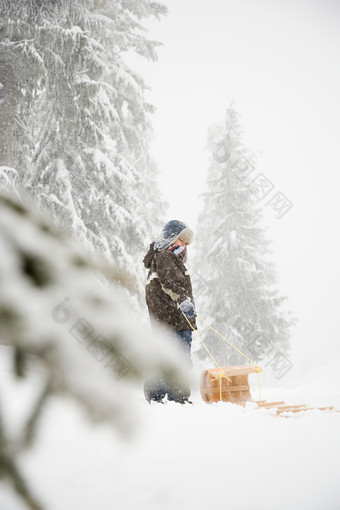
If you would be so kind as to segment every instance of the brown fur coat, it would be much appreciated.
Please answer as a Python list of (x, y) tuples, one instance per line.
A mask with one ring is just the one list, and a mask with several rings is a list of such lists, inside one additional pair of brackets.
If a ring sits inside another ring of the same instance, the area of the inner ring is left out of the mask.
[[(167, 250), (159, 251), (154, 251), (154, 243), (152, 243), (149, 250), (144, 259), (144, 266), (149, 269), (148, 280), (146, 287), (146, 301), (150, 315), (151, 321), (158, 321), (166, 325), (173, 330), (177, 331), (190, 329), (190, 326), (179, 308), (179, 304), (189, 298), (194, 305), (191, 281), (190, 277), (183, 262), (173, 253)], [(196, 324), (195, 318), (188, 319), (195, 330)]]

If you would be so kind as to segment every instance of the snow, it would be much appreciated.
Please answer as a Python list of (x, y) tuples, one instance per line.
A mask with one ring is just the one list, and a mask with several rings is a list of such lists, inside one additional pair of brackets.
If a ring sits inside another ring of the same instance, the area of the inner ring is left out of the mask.
[[(255, 409), (252, 404), (245, 408), (225, 403), (207, 405), (201, 401), (197, 388), (193, 393), (193, 405), (182, 406), (168, 401), (165, 405), (145, 403), (140, 387), (135, 388), (132, 400), (138, 410), (139, 428), (134, 437), (124, 441), (107, 425), (91, 426), (85, 419), (83, 413), (66, 400), (54, 398), (46, 409), (39, 428), (39, 440), (31, 450), (22, 456), (21, 465), (36, 492), (49, 510), (62, 510), (72, 508), (111, 510), (115, 508), (126, 510), (145, 508), (149, 510), (194, 508), (198, 510), (208, 508), (229, 508), (233, 510), (305, 510), (335, 510), (340, 508), (339, 466), (340, 446), (340, 413), (314, 410), (285, 417), (274, 416), (270, 411)], [(263, 388), (263, 396), (268, 400), (283, 398), (290, 404), (295, 394), (300, 403), (328, 403), (330, 394), (333, 402), (340, 409), (339, 365), (334, 363), (323, 367), (300, 380), (279, 386)], [(1, 348), (0, 379), (3, 406), (8, 406), (14, 424), (25, 411), (30, 392), (24, 384), (13, 380), (8, 370), (7, 347)], [(23, 506), (3, 483), (0, 487), (0, 509), (21, 510)]]
[[(205, 405), (198, 392), (199, 362), (194, 359), (193, 406), (147, 404), (131, 372), (121, 382), (113, 373), (111, 363), (104, 361), (111, 343), (142, 378), (159, 364), (177, 366), (178, 358), (170, 347), (162, 346), (162, 334), (153, 336), (132, 313), (143, 288), (142, 252), (149, 233), (162, 224), (163, 199), (158, 190), (156, 167), (149, 154), (151, 104), (146, 103), (147, 84), (127, 66), (124, 53), (133, 51), (154, 60), (157, 43), (145, 38), (139, 21), (163, 10), (153, 2), (120, 0), (100, 13), (88, 13), (85, 3), (75, 2), (72, 17), (79, 25), (71, 26), (62, 6), (50, 12), (32, 12), (33, 25), (26, 22), (27, 11), (16, 2), (4, 3), (3, 50), (11, 52), (13, 66), (24, 71), (17, 73), (17, 88), (22, 94), (19, 121), (20, 168), (0, 167), (0, 184), (16, 196), (26, 189), (38, 207), (47, 208), (57, 224), (70, 226), (83, 243), (82, 253), (90, 249), (125, 269), (123, 286), (131, 279), (129, 309), (124, 292), (117, 287), (119, 268), (103, 267), (84, 259), (63, 236), (48, 234), (39, 222), (15, 212), (16, 208), (0, 205), (0, 326), (7, 338), (41, 357), (53, 375), (54, 388), (65, 393), (52, 396), (44, 408), (33, 448), (21, 453), (21, 433), (47, 379), (33, 356), (28, 356), (29, 378), (14, 380), (9, 364), (12, 347), (0, 346), (0, 426), (3, 421), (10, 455), (18, 454), (20, 466), (35, 494), (49, 510), (80, 508), (86, 510), (184, 508), (279, 509), (340, 509), (339, 468), (339, 413), (315, 410), (295, 415), (275, 416), (273, 410), (257, 409), (253, 403), (244, 408), (224, 403)], [(224, 124), (211, 128), (212, 170), (204, 196), (207, 203), (213, 206), (211, 215), (206, 207), (207, 232), (196, 236), (202, 243), (202, 252), (193, 265), (193, 273), (201, 270), (210, 290), (199, 299), (210, 324), (222, 317), (238, 346), (246, 335), (236, 326), (248, 324), (246, 305), (253, 311), (250, 320), (255, 332), (268, 330), (275, 343), (288, 332), (278, 311), (283, 299), (270, 291), (272, 261), (267, 253), (257, 248), (268, 245), (254, 221), (260, 216), (261, 204), (246, 212), (248, 193), (256, 194), (254, 178), (255, 158), (237, 142), (241, 129), (236, 129), (234, 138), (218, 135)], [(263, 399), (340, 407), (340, 363), (335, 361), (295, 380), (297, 367), (293, 362), (287, 380), (274, 380), (268, 369), (263, 375)], [(180, 123), (187, 129), (181, 145), (171, 136), (165, 141), (178, 160), (165, 165), (173, 183), (175, 167), (196, 169), (184, 173), (198, 181), (200, 165), (192, 164), (196, 152), (204, 161), (197, 142), (186, 166), (185, 154), (195, 134), (186, 119), (197, 118), (197, 100), (191, 116), (189, 96), (183, 93), (183, 74), (179, 90), (186, 99), (186, 108), (176, 107), (176, 88), (172, 79), (169, 105), (175, 113), (175, 123), (166, 111), (169, 134), (178, 126), (178, 112), (184, 112)], [(321, 357), (335, 357), (327, 343), (331, 311), (326, 299), (315, 315), (303, 283), (303, 263), (296, 273), (289, 266), (290, 279), (297, 276), (314, 335), (295, 336), (306, 368), (313, 350)], [(4, 481), (0, 483), (0, 510), (20, 510), (24, 507)], [(278, 136), (288, 158), (302, 164), (300, 174), (313, 179), (305, 154), (296, 158), (287, 138)], [(193, 212), (193, 186), (190, 194), (176, 210), (177, 191), (172, 197), (172, 210)], [(264, 135), (265, 117), (255, 126), (268, 146), (275, 145), (274, 137)], [(262, 282), (253, 302), (250, 294), (252, 275)], [(209, 275), (202, 263), (208, 254), (218, 271)], [(245, 180), (237, 194), (222, 164), (229, 168), (229, 177)], [(99, 290), (93, 270), (104, 271), (112, 286), (103, 278)], [(303, 213), (303, 228), (298, 230), (298, 248), (309, 226)], [(234, 297), (242, 282), (245, 288), (244, 303)], [(302, 179), (291, 187), (307, 195)], [(273, 160), (279, 182), (280, 150)], [(314, 279), (321, 278), (314, 266), (315, 257), (309, 257)], [(214, 225), (219, 237), (207, 247), (206, 239), (212, 237)], [(230, 254), (231, 273), (220, 253)], [(321, 242), (325, 237), (322, 216), (312, 225), (321, 224)], [(294, 211), (303, 210), (303, 201), (294, 200)], [(289, 121), (301, 108), (287, 109)], [(69, 320), (56, 314), (67, 308)], [(257, 399), (256, 376), (250, 379)], [(79, 335), (80, 326), (87, 325), (86, 336)], [(281, 160), (281, 177), (289, 174)], [(221, 151), (222, 142), (226, 140), (229, 151)], [(106, 422), (89, 423), (89, 416)], [(204, 124), (202, 100), (198, 109)], [(331, 203), (328, 184), (325, 203)], [(230, 130), (235, 114), (224, 127)], [(226, 310), (235, 314), (226, 319)], [(132, 275), (137, 279), (133, 290)]]
[(0, 166), (0, 183), (1, 187), (5, 189), (9, 188), (11, 189), (16, 180), (18, 176), (18, 172), (13, 168), (5, 166)]

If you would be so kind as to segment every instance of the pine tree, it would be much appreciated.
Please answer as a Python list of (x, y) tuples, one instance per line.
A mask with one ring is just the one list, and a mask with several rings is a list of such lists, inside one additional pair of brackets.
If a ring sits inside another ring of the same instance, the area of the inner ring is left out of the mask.
[[(51, 213), (58, 224), (73, 231), (87, 246), (110, 261), (114, 261), (138, 278), (137, 296), (142, 290), (142, 272), (135, 268), (134, 259), (143, 252), (150, 218), (137, 215), (141, 212), (149, 213), (144, 204), (148, 194), (148, 168), (140, 169), (140, 160), (149, 161), (150, 175), (154, 173), (154, 165), (149, 155), (149, 141), (151, 133), (150, 115), (154, 108), (145, 101), (145, 83), (124, 63), (123, 52), (133, 51), (146, 58), (155, 60), (157, 43), (148, 40), (144, 35), (141, 21), (151, 16), (161, 17), (167, 10), (160, 4), (146, 0), (129, 2), (125, 0), (75, 1), (2, 0), (0, 6), (2, 37), (1, 49), (3, 57), (15, 71), (17, 115), (15, 147), (15, 161), (5, 161), (6, 165), (22, 169), (16, 181), (24, 191), (29, 193), (35, 204)], [(155, 203), (159, 194), (156, 187), (153, 197)], [(12, 126), (13, 117), (7, 123)]]
[[(207, 146), (211, 156), (207, 182), (207, 190), (204, 194), (202, 212), (199, 218), (196, 239), (196, 255), (194, 265), (197, 269), (195, 280), (196, 303), (200, 316), (204, 318), (253, 361), (258, 362), (271, 353), (279, 351), (286, 353), (289, 347), (290, 329), (294, 323), (294, 319), (284, 306), (286, 298), (279, 295), (277, 274), (271, 259), (269, 244), (263, 224), (263, 215), (255, 194), (255, 186), (248, 177), (255, 170), (255, 158), (242, 144), (242, 132), (239, 116), (233, 106), (227, 109), (224, 123), (217, 124), (209, 130)], [(202, 323), (202, 332), (208, 347), (221, 365), (246, 364), (250, 363), (245, 358)], [(205, 358), (207, 354), (203, 347), (198, 352), (199, 357)]]

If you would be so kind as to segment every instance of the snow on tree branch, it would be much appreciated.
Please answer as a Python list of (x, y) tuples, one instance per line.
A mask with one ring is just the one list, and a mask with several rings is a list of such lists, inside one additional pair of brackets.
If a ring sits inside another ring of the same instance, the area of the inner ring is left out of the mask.
[[(0, 419), (0, 471), (9, 479), (30, 508), (40, 508), (26, 486), (17, 464), (17, 458), (35, 439), (39, 418), (51, 396), (69, 396), (86, 410), (90, 418), (95, 421), (106, 421), (123, 434), (130, 434), (136, 425), (136, 409), (129, 382), (142, 380), (152, 370), (161, 370), (182, 378), (185, 364), (181, 362), (181, 355), (164, 333), (159, 331), (156, 338), (133, 311), (130, 301), (122, 291), (123, 287), (134, 285), (126, 274), (117, 268), (104, 263), (100, 265), (84, 254), (84, 250), (19, 201), (2, 194), (0, 200), (0, 338), (10, 339), (15, 356), (15, 369), (18, 377), (25, 377), (29, 385), (34, 374), (35, 397), (30, 405), (31, 411), (22, 424), (19, 436), (8, 428), (6, 409), (1, 408)], [(111, 284), (101, 285), (97, 279), (100, 275)]]

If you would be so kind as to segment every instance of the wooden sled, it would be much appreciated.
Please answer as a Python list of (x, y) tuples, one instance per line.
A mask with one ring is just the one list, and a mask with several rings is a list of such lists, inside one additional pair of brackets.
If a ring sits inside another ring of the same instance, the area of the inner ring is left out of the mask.
[(202, 400), (208, 403), (223, 401), (233, 403), (245, 407), (249, 401), (256, 404), (256, 409), (267, 409), (277, 415), (288, 413), (298, 413), (304, 411), (315, 410), (315, 409), (323, 411), (330, 410), (334, 411), (334, 406), (316, 407), (318, 408), (311, 407), (306, 404), (287, 404), (283, 401), (268, 402), (264, 400), (254, 401), (250, 392), (248, 377), (250, 373), (255, 373), (259, 372), (259, 368), (252, 365), (247, 365), (243, 366), (233, 366), (204, 370), (201, 375), (200, 384), (200, 389)]
[(245, 366), (234, 366), (212, 369), (204, 370), (201, 375), (200, 386), (201, 396), (204, 402), (216, 402), (220, 401), (236, 403), (242, 403), (248, 401), (253, 401), (250, 391), (248, 376), (251, 373), (258, 373), (258, 368), (252, 365), (247, 365)]

